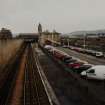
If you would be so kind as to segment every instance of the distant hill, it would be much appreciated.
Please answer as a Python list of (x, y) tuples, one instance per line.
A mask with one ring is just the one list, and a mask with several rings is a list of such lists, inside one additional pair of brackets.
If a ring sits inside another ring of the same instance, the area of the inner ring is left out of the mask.
[(80, 37), (85, 35), (90, 36), (96, 36), (101, 35), (105, 36), (105, 30), (96, 30), (94, 31), (77, 31), (70, 33), (62, 34), (62, 36), (75, 37)]

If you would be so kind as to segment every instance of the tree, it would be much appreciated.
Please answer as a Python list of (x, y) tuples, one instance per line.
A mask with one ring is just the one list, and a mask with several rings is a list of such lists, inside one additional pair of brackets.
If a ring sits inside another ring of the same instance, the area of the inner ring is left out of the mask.
[(0, 32), (0, 38), (4, 39), (11, 38), (12, 38), (12, 32), (9, 30), (5, 28), (2, 28)]

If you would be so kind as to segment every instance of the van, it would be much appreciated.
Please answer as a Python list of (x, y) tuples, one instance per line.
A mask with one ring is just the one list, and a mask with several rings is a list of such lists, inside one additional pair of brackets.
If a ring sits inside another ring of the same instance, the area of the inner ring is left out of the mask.
[(86, 77), (90, 79), (96, 79), (101, 80), (105, 80), (105, 66), (103, 65), (98, 65), (94, 66), (85, 71), (81, 72), (81, 76)]

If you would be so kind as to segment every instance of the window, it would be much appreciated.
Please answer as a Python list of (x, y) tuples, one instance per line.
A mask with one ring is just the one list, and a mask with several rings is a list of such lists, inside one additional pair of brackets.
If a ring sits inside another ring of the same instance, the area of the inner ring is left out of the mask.
[(95, 73), (95, 70), (93, 69), (89, 69), (91, 70), (87, 71), (87, 73)]

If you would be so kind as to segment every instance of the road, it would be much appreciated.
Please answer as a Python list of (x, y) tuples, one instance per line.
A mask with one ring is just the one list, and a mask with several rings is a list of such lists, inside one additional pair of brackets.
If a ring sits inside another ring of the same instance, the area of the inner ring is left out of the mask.
[(105, 60), (100, 58), (97, 58), (93, 56), (81, 53), (71, 50), (67, 48), (58, 47), (56, 48), (65, 52), (71, 56), (73, 56), (80, 59), (85, 61), (91, 64), (96, 65), (105, 65)]

